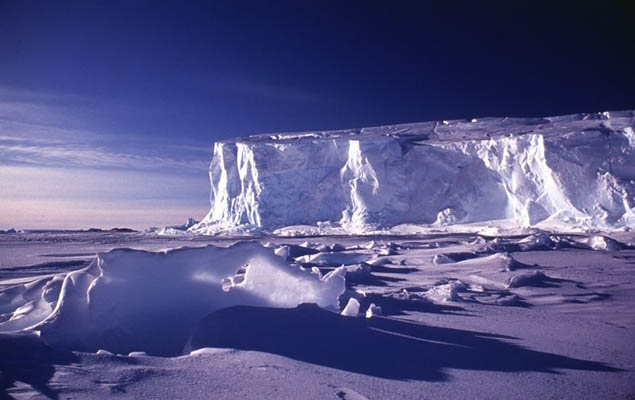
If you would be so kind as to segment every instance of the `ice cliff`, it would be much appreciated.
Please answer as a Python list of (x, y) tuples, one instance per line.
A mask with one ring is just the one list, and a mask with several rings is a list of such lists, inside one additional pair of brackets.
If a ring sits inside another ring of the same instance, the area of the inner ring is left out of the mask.
[(211, 233), (243, 227), (269, 230), (294, 225), (340, 226), (350, 232), (391, 227), (405, 223), (447, 225), (506, 219), (520, 226), (532, 226), (544, 224), (598, 228), (616, 228), (635, 224), (635, 111), (621, 111), (542, 118), (492, 118), (419, 123), (337, 131), (259, 135), (215, 143), (209, 173), (211, 184), (211, 209), (207, 216), (189, 231), (201, 233)]

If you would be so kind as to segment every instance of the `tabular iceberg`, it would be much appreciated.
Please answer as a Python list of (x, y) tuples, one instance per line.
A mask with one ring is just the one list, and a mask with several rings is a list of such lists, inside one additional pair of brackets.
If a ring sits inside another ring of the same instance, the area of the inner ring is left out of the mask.
[(352, 232), (389, 228), (403, 223), (449, 225), (508, 219), (519, 226), (554, 225), (608, 229), (635, 224), (635, 111), (621, 111), (542, 118), (493, 118), (420, 123), (326, 132), (314, 132), (259, 135), (215, 143), (209, 172), (211, 184), (211, 209), (207, 216), (189, 231), (199, 233), (213, 233), (227, 229), (250, 228), (269, 230), (292, 225), (322, 225), (337, 226)]

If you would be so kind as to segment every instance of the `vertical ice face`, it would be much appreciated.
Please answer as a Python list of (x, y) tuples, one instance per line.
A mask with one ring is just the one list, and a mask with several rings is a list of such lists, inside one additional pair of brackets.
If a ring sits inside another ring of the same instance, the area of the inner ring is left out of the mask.
[(595, 227), (617, 227), (634, 224), (635, 184), (635, 140), (633, 111), (596, 114), (584, 114), (543, 119), (480, 119), (474, 122), (460, 121), (414, 124), (357, 130), (247, 137), (237, 141), (216, 143), (210, 168), (211, 192), (211, 210), (205, 219), (191, 231), (206, 233), (241, 227), (271, 229), (293, 225), (313, 225), (325, 221), (352, 231), (389, 227), (403, 223), (437, 224), (442, 225), (506, 219), (524, 227), (544, 222)]
[(480, 187), (481, 193), (477, 198), (486, 202), (478, 205), (466, 205), (470, 210), (467, 220), (472, 221), (495, 219), (509, 218), (521, 225), (534, 225), (561, 210), (576, 210), (563, 193), (557, 176), (548, 164), (545, 154), (545, 138), (539, 134), (528, 134), (522, 136), (456, 143), (445, 148), (461, 152), (468, 157), (475, 157), (482, 162), (482, 169), (478, 172), (471, 171), (475, 182), (480, 184), (482, 175), (488, 174), (492, 176), (487, 189)]
[(360, 146), (360, 142), (356, 140), (350, 140), (349, 145), (348, 158), (346, 164), (341, 171), (341, 181), (349, 183), (350, 195), (350, 206), (343, 211), (342, 222), (349, 226), (363, 228), (364, 224), (368, 217), (368, 208), (366, 204), (366, 199), (372, 196), (376, 196), (379, 188), (379, 182), (372, 166), (368, 161), (367, 157), (363, 156)]
[(254, 155), (251, 148), (243, 143), (215, 143), (214, 152), (210, 168), (211, 196), (212, 207), (205, 220), (215, 221), (227, 226), (243, 225), (244, 224), (260, 226), (260, 218), (258, 210), (258, 200), (260, 193), (260, 187), (257, 170), (254, 164)]
[(406, 188), (406, 170), (401, 148), (398, 141), (392, 138), (380, 137), (373, 141), (361, 140), (348, 140), (348, 156), (345, 164), (340, 171), (340, 184), (343, 190), (348, 196), (348, 201), (343, 204), (343, 210), (340, 223), (352, 231), (360, 231), (380, 225), (384, 225), (398, 222), (403, 213), (409, 211), (408, 192)]
[(216, 143), (212, 162), (210, 166), (211, 196), (212, 207), (202, 224), (223, 227), (247, 226), (254, 227), (267, 227), (294, 224), (313, 224), (317, 221), (338, 220), (341, 216), (341, 210), (334, 211), (333, 203), (343, 203), (343, 195), (339, 183), (339, 175), (342, 164), (346, 161), (347, 144), (337, 140), (324, 140), (305, 143), (300, 147), (285, 143), (252, 143), (248, 142), (226, 143)]

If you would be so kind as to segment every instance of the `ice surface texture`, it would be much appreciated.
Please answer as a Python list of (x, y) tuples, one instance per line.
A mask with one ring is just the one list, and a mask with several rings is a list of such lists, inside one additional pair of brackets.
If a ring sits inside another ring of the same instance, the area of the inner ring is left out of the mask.
[(431, 122), (341, 131), (252, 136), (237, 140), (216, 143), (210, 169), (211, 191), (211, 210), (202, 222), (190, 229), (198, 233), (213, 233), (230, 228), (258, 228), (268, 230), (295, 225), (341, 226), (348, 231), (356, 232), (408, 223), (445, 225), (497, 220), (509, 220), (526, 227), (541, 224), (606, 228), (635, 224), (635, 122), (633, 110), (532, 119), (491, 118), (475, 121)]
[(338, 298), (345, 291), (344, 269), (338, 269), (324, 276), (288, 264), (271, 249), (252, 242), (243, 242), (226, 248), (211, 246), (200, 248), (186, 248), (157, 253), (127, 249), (117, 249), (98, 255), (88, 267), (67, 274), (54, 293), (49, 289), (61, 282), (60, 278), (44, 279), (28, 286), (17, 299), (24, 304), (12, 304), (17, 308), (10, 320), (0, 324), (0, 331), (37, 330), (45, 342), (57, 348), (88, 351), (103, 349), (122, 354), (140, 350), (155, 355), (180, 355), (198, 321), (211, 312), (237, 305), (290, 308), (303, 303), (314, 303), (323, 308), (338, 311)]

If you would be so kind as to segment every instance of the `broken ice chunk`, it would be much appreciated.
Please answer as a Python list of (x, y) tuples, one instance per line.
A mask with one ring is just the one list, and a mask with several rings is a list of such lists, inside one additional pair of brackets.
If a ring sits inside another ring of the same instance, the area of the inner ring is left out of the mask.
[(359, 315), (359, 311), (360, 305), (359, 301), (354, 298), (351, 297), (348, 302), (346, 306), (341, 313), (342, 316), (356, 317)]
[(383, 315), (383, 312), (380, 306), (378, 306), (373, 303), (372, 302), (366, 312), (366, 318), (371, 318), (375, 316), (379, 316)]
[(467, 287), (460, 281), (456, 280), (448, 283), (435, 286), (426, 292), (426, 297), (434, 301), (439, 301), (443, 302), (450, 301), (457, 301), (461, 300), (459, 293), (467, 290)]

